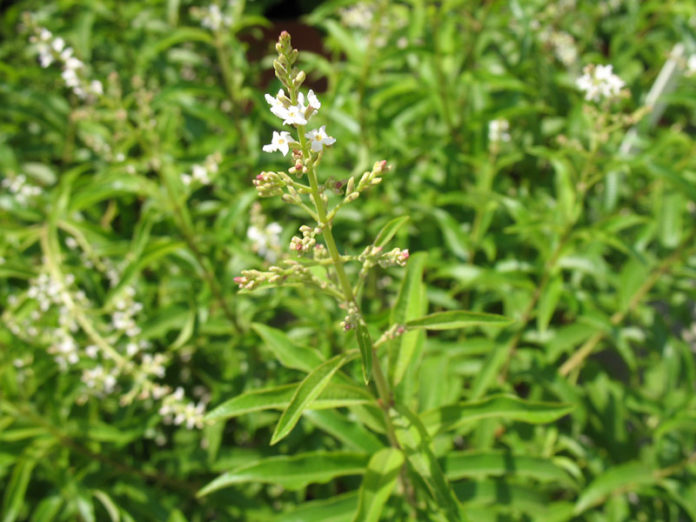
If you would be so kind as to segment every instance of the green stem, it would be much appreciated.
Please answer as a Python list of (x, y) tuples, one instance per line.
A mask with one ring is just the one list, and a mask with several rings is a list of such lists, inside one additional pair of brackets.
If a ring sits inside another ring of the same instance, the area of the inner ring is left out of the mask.
[[(307, 173), (311, 191), (311, 195), (316, 207), (320, 225), (327, 249), (332, 260), (343, 295), (345, 301), (354, 305), (359, 310), (352, 287), (345, 271), (343, 260), (333, 236), (331, 223), (327, 218), (327, 210), (321, 195), (313, 163), (309, 163)], [(371, 350), (372, 356), (373, 374), (382, 409), (384, 413), (390, 441), (395, 447), (399, 447), (388, 413), (391, 403), (391, 394), (388, 383), (381, 368), (380, 362), (373, 344)], [(298, 133), (301, 149), (308, 153), (307, 141), (304, 126), (298, 126)]]

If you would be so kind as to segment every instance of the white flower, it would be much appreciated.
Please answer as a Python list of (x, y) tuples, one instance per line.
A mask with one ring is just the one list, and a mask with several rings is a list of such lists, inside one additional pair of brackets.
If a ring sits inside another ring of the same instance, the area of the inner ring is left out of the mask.
[(576, 84), (579, 89), (585, 92), (585, 99), (588, 101), (599, 101), (603, 98), (610, 99), (618, 97), (625, 84), (619, 77), (614, 74), (612, 65), (587, 65), (583, 70), (583, 75), (577, 79)]
[(63, 50), (65, 46), (65, 41), (60, 37), (58, 37), (53, 40), (52, 45), (52, 46), (55, 51), (55, 52), (59, 53)]
[[(99, 80), (95, 80), (90, 83), (90, 88), (93, 94), (100, 95), (104, 94), (103, 93), (103, 88), (102, 84)], [(124, 160), (119, 160), (122, 161)]]
[(321, 106), (321, 104), (313, 91), (313, 90), (310, 89), (307, 96), (308, 105), (316, 111), (318, 111)]
[(283, 110), (280, 117), (284, 118), (283, 124), (298, 125), (306, 125), (307, 121), (304, 115), (306, 108), (303, 104), (299, 103), (295, 105), (291, 105)]
[(329, 146), (336, 142), (335, 138), (331, 137), (327, 135), (325, 130), (325, 126), (321, 126), (319, 129), (311, 130), (304, 135), (311, 140), (311, 149), (315, 152), (319, 152), (323, 150), (323, 146), (325, 145)]
[(497, 119), (489, 122), (488, 131), (488, 135), (489, 141), (493, 143), (506, 142), (510, 141), (510, 134), (508, 133), (509, 127), (509, 122), (505, 119)]
[(215, 4), (211, 4), (208, 8), (201, 22), (202, 26), (211, 30), (215, 31), (219, 30), (223, 26), (230, 26), (232, 21), (230, 17), (223, 14), (219, 6)]
[(277, 258), (277, 252), (280, 247), (280, 235), (282, 232), (282, 228), (277, 222), (272, 222), (262, 230), (252, 224), (247, 231), (247, 236), (252, 242), (252, 247), (255, 252), (271, 263), (275, 262)]
[(192, 176), (193, 180), (197, 180), (203, 184), (210, 184), (210, 179), (208, 174), (208, 170), (203, 166), (195, 164), (192, 168)]
[(265, 94), (265, 98), (267, 102), (271, 107), (271, 112), (275, 115), (281, 119), (285, 117), (285, 107), (280, 98), (285, 98), (285, 92), (281, 88), (275, 98), (269, 94)]
[(263, 146), (263, 151), (268, 152), (281, 151), (284, 156), (289, 152), (289, 143), (296, 143), (287, 131), (280, 131), (282, 132), (273, 131), (272, 143)]

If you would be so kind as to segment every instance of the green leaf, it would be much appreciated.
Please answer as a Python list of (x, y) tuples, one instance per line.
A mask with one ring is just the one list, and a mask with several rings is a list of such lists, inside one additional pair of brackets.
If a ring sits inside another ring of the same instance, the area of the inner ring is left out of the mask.
[(46, 497), (39, 502), (31, 517), (31, 522), (50, 522), (55, 519), (63, 505), (63, 501), (62, 497), (57, 495)]
[(425, 412), (421, 416), (424, 424), (430, 433), (435, 433), (446, 430), (455, 429), (463, 424), (487, 418), (497, 418), (532, 423), (549, 423), (567, 414), (573, 409), (573, 405), (527, 401), (513, 396), (499, 395), (479, 401), (461, 403), (442, 407)]
[(289, 512), (280, 515), (273, 521), (278, 522), (350, 522), (354, 513), (357, 508), (358, 500), (357, 492), (354, 491), (341, 495), (334, 496), (327, 500), (318, 500), (305, 503), (301, 505)]
[(287, 407), (283, 412), (273, 433), (270, 444), (274, 445), (288, 435), (299, 420), (303, 412), (321, 393), (341, 366), (356, 356), (358, 354), (344, 354), (337, 356), (323, 363), (314, 370), (300, 383), (292, 397)]
[(252, 327), (263, 340), (274, 355), (285, 367), (301, 370), (305, 372), (309, 372), (323, 362), (322, 358), (314, 349), (306, 349), (298, 347), (292, 343), (285, 333), (278, 329), (257, 323), (253, 323)]
[(354, 522), (378, 522), (385, 504), (391, 494), (404, 461), (404, 455), (400, 450), (393, 448), (384, 448), (373, 455), (370, 460), (360, 488), (358, 508), (354, 518)]
[(390, 220), (380, 231), (374, 240), (373, 245), (379, 247), (385, 247), (398, 231), (409, 221), (410, 217), (408, 216), (402, 216)]
[(36, 460), (24, 458), (14, 468), (11, 476), (6, 486), (3, 501), (2, 518), (2, 522), (12, 522), (18, 519), (23, 504), (26, 491), (28, 485), (33, 471), (36, 464)]
[[(246, 392), (225, 402), (210, 412), (205, 417), (206, 421), (220, 420), (235, 417), (253, 412), (271, 409), (283, 410), (287, 408), (292, 398), (296, 393), (300, 383), (290, 384)], [(364, 388), (344, 384), (330, 383), (308, 407), (312, 409), (329, 409), (366, 404), (374, 400)]]
[(545, 332), (547, 329), (550, 321), (563, 290), (563, 278), (559, 275), (555, 275), (550, 281), (539, 300), (537, 311), (537, 327), (541, 332)]
[(513, 475), (532, 478), (541, 481), (555, 482), (567, 486), (575, 486), (575, 481), (566, 470), (556, 465), (550, 460), (545, 458), (511, 454), (506, 452), (465, 452), (449, 452), (442, 461), (446, 476), (451, 480), (457, 480), (468, 477), (477, 478), (492, 476)]
[(624, 492), (632, 491), (643, 485), (650, 485), (656, 483), (656, 477), (653, 469), (644, 463), (640, 462), (629, 462), (611, 468), (606, 471), (595, 479), (583, 492), (580, 496), (575, 506), (575, 515), (579, 514), (596, 505), (603, 501), (606, 497), (619, 491)]
[(373, 345), (368, 330), (361, 320), (357, 323), (356, 334), (356, 338), (359, 346), (361, 358), (363, 377), (365, 384), (368, 384), (371, 378), (372, 366), (372, 353)]
[[(404, 324), (410, 320), (421, 316), (427, 308), (426, 288), (422, 281), (423, 273), (427, 257), (427, 253), (415, 253), (409, 260), (404, 278), (401, 285), (390, 319), (391, 325)], [(412, 360), (419, 350), (419, 345), (422, 345), (424, 338), (424, 332), (406, 332), (391, 343), (389, 357), (389, 371), (393, 386), (397, 385), (403, 378), (410, 366)]]
[(454, 311), (437, 312), (417, 319), (410, 320), (406, 322), (406, 327), (410, 329), (415, 328), (424, 328), (430, 330), (443, 330), (464, 328), (474, 326), (500, 326), (511, 323), (513, 321), (503, 316), (494, 314), (480, 313), (458, 310)]
[(319, 411), (314, 410), (305, 412), (303, 416), (313, 424), (341, 441), (352, 449), (357, 451), (361, 451), (371, 454), (383, 448), (383, 444), (369, 431), (358, 422), (349, 420), (342, 414), (336, 411)]
[(405, 454), (409, 464), (425, 483), (436, 504), (440, 509), (443, 516), (449, 521), (461, 521), (459, 504), (432, 450), (430, 438), (420, 418), (405, 407), (400, 405), (390, 411), (396, 437)]
[(365, 470), (369, 457), (363, 453), (333, 452), (318, 451), (295, 455), (270, 457), (222, 474), (199, 491), (197, 495), (201, 497), (231, 485), (250, 482), (277, 484), (292, 490), (301, 489), (311, 483), (324, 483), (341, 476), (362, 474)]
[(99, 500), (108, 514), (112, 522), (120, 522), (120, 516), (118, 508), (114, 502), (109, 495), (104, 492), (100, 490), (93, 490), (92, 492), (93, 496)]

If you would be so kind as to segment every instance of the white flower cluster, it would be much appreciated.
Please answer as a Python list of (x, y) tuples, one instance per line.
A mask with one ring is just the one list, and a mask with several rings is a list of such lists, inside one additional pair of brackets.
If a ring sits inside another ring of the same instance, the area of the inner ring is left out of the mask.
[(224, 14), (217, 4), (212, 4), (208, 7), (203, 9), (202, 14), (201, 25), (205, 28), (215, 31), (219, 30), (223, 27), (229, 27), (232, 23), (232, 18), (229, 16)]
[(178, 387), (175, 391), (164, 398), (163, 403), (159, 410), (159, 414), (164, 417), (165, 423), (173, 423), (177, 425), (185, 424), (188, 429), (199, 428), (203, 428), (203, 419), (205, 411), (205, 404), (202, 400), (196, 404), (189, 402), (184, 402), (184, 388)]
[(96, 365), (95, 367), (83, 370), (81, 381), (95, 394), (101, 396), (110, 394), (115, 390), (119, 374), (117, 369), (113, 368), (109, 371), (105, 369), (102, 365)]
[(72, 365), (76, 364), (79, 360), (79, 346), (71, 334), (65, 330), (60, 328), (54, 330), (53, 338), (55, 339), (52, 345), (48, 348), (48, 352), (54, 355), (54, 359), (62, 371), (67, 370), (69, 364)]
[(577, 79), (576, 84), (579, 89), (585, 93), (585, 99), (588, 101), (600, 101), (603, 99), (611, 100), (620, 97), (625, 84), (619, 77), (614, 74), (612, 65), (597, 65), (589, 64), (583, 70), (583, 75)]
[(256, 253), (271, 263), (276, 262), (278, 255), (277, 253), (280, 248), (280, 235), (282, 232), (282, 228), (277, 222), (272, 222), (264, 228), (260, 228), (254, 225), (250, 226), (247, 231), (247, 238), (252, 241), (252, 248)]
[[(41, 273), (37, 278), (31, 281), (27, 293), (28, 297), (37, 301), (41, 310), (45, 312), (54, 304), (58, 305), (62, 303), (62, 294), (65, 290), (64, 285), (58, 280), (54, 279), (47, 273)], [(65, 282), (68, 286), (74, 282), (74, 276), (68, 274), (65, 278)]]
[(211, 182), (211, 174), (216, 174), (219, 170), (220, 159), (218, 154), (214, 154), (207, 157), (203, 165), (195, 164), (192, 167), (191, 174), (183, 173), (180, 176), (182, 183), (187, 186), (197, 183), (204, 185), (209, 185)]
[[(136, 323), (134, 317), (141, 311), (143, 307), (141, 303), (134, 301), (135, 291), (134, 287), (125, 287), (123, 296), (115, 300), (114, 304), (115, 310), (112, 314), (111, 319), (112, 327), (119, 333), (123, 333), (128, 337), (136, 337), (140, 332), (140, 328)], [(128, 355), (133, 355), (139, 351), (139, 349), (127, 348)]]
[[(312, 89), (308, 91), (306, 101), (303, 93), (298, 93), (297, 103), (293, 104), (281, 88), (275, 97), (266, 93), (265, 98), (269, 104), (271, 112), (282, 120), (284, 125), (305, 126), (309, 120), (322, 106)], [(296, 141), (285, 131), (278, 132), (274, 131), (271, 143), (262, 147), (265, 152), (281, 151), (283, 155), (287, 154), (291, 145), (297, 145)], [(326, 134), (325, 125), (317, 129), (305, 133), (305, 137), (311, 140), (312, 151), (317, 152), (322, 151), (324, 146), (331, 146), (336, 140)]]
[(338, 13), (339, 13), (341, 20), (341, 24), (347, 27), (364, 30), (369, 30), (374, 16), (374, 8), (366, 2), (360, 2), (352, 6), (339, 9)]
[(568, 68), (576, 62), (578, 55), (578, 51), (575, 43), (575, 39), (567, 32), (551, 30), (547, 28), (539, 32), (539, 39), (544, 43), (549, 45), (553, 51), (557, 59)]
[(27, 181), (26, 176), (22, 174), (4, 178), (0, 184), (4, 188), (8, 189), (14, 196), (17, 202), (24, 205), (31, 199), (41, 194), (41, 187), (30, 185)]
[(66, 85), (81, 99), (85, 99), (89, 95), (98, 96), (103, 94), (103, 87), (101, 82), (97, 80), (88, 82), (83, 76), (84, 63), (73, 55), (74, 52), (72, 47), (66, 46), (65, 41), (60, 37), (54, 37), (50, 31), (42, 27), (35, 36), (30, 39), (37, 44), (39, 55), (39, 62), (42, 67), (47, 68), (55, 61), (60, 63), (63, 69), (61, 75)]
[(508, 120), (504, 119), (496, 119), (489, 122), (488, 127), (488, 136), (489, 142), (496, 144), (498, 143), (510, 141), (509, 126)]

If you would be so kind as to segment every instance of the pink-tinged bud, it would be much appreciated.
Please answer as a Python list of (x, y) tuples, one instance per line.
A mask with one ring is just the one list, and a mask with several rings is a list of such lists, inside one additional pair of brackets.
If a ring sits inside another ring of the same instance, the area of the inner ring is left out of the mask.
[(402, 259), (407, 260), (410, 256), (408, 249), (406, 249), (402, 251), (401, 255)]
[(301, 242), (298, 242), (295, 247), (296, 251), (301, 251), (303, 247)]
[(336, 181), (335, 184), (335, 188), (336, 190), (340, 190), (343, 186), (343, 182), (341, 181)]
[(290, 34), (285, 30), (284, 30), (280, 33), (279, 37), (279, 41), (280, 39), (289, 38), (290, 36)]
[(256, 176), (256, 178), (257, 180), (262, 181), (266, 178), (265, 177), (264, 173), (261, 173)]
[(300, 171), (302, 170), (303, 166), (303, 165), (300, 161), (296, 162), (295, 167), (294, 165), (295, 170)]
[(347, 322), (344, 326), (344, 330), (347, 331), (351, 330), (353, 328), (352, 324), (348, 323)]
[(396, 334), (399, 335), (403, 335), (405, 332), (406, 331), (404, 326), (399, 326), (396, 331)]
[(243, 285), (247, 283), (247, 278), (243, 276), (238, 276), (233, 279), (235, 283), (239, 285), (240, 287), (245, 286)]
[(382, 246), (378, 246), (374, 248), (374, 253), (376, 254), (382, 251), (383, 249), (383, 247)]

